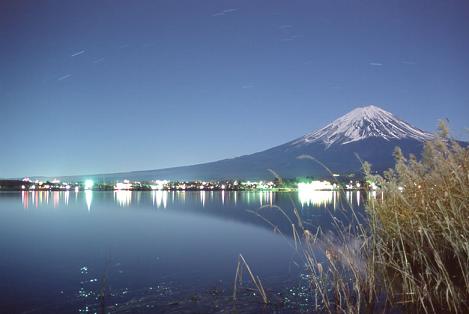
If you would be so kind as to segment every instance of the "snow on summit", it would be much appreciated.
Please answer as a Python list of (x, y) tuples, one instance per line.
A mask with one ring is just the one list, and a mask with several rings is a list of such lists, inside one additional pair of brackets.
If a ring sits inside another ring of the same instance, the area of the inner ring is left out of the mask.
[(359, 107), (355, 109), (322, 128), (306, 135), (292, 143), (294, 145), (306, 144), (316, 142), (323, 142), (328, 147), (333, 144), (345, 144), (361, 140), (372, 137), (379, 137), (386, 140), (397, 139), (414, 139), (420, 141), (424, 141), (432, 138), (432, 134), (414, 127), (390, 113), (376, 106), (371, 105), (364, 107)]

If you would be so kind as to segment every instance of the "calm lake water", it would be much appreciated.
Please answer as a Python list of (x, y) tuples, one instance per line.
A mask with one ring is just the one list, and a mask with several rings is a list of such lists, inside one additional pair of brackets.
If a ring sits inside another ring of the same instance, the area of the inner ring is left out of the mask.
[[(296, 263), (291, 235), (291, 224), (274, 206), (281, 206), (293, 220), (292, 210), (295, 205), (307, 226), (313, 230), (319, 226), (324, 230), (331, 229), (333, 216), (345, 221), (350, 218), (349, 206), (360, 209), (364, 204), (360, 192), (349, 192), (341, 198), (335, 192), (285, 193), (263, 192), (178, 192), (168, 191), (134, 192), (126, 191), (104, 192), (81, 191), (76, 192), (0, 192), (0, 313), (103, 313), (126, 313), (227, 312), (233, 307), (232, 296), (234, 278), (239, 254), (243, 255), (254, 273), (259, 276), (269, 293), (291, 300), (292, 306), (274, 310), (280, 312), (295, 311), (295, 302), (308, 302), (294, 299), (308, 296), (300, 294), (302, 266)], [(272, 312), (272, 308), (262, 309), (259, 297), (250, 292), (241, 299), (240, 312)], [(273, 232), (272, 226), (251, 211), (257, 210), (281, 230), (287, 237)]]

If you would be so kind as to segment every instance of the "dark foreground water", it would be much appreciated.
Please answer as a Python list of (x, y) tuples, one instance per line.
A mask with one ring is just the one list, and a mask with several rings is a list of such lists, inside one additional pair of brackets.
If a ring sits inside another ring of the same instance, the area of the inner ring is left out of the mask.
[[(105, 192), (80, 191), (82, 192), (0, 192), (0, 313), (197, 313), (226, 312), (235, 309), (240, 312), (294, 312), (308, 309), (308, 295), (302, 277), (303, 268), (298, 262), (291, 237), (291, 223), (273, 205), (281, 206), (293, 220), (292, 209), (295, 205), (307, 226), (313, 230), (319, 226), (324, 230), (332, 227), (332, 215), (344, 221), (350, 219), (348, 204), (360, 209), (364, 202), (359, 192), (350, 192), (341, 198), (334, 192), (312, 192), (284, 193), (262, 192), (131, 192), (127, 191)], [(232, 302), (233, 284), (239, 254), (243, 255), (254, 273), (260, 277), (274, 304), (266, 308), (261, 304), (261, 300), (254, 290), (240, 289), (239, 302)], [(257, 210), (281, 230), (287, 237), (274, 233), (272, 226), (251, 211)]]

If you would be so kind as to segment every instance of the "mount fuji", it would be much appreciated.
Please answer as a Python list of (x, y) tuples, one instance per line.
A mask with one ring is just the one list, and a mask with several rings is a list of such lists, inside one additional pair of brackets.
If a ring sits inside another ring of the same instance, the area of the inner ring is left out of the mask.
[(394, 163), (393, 152), (396, 146), (400, 147), (406, 155), (410, 153), (420, 156), (424, 142), (433, 138), (432, 134), (419, 129), (402, 120), (390, 113), (376, 106), (366, 106), (357, 108), (328, 124), (324, 127), (287, 143), (259, 152), (234, 158), (194, 165), (154, 170), (95, 175), (95, 179), (108, 181), (124, 179), (139, 180), (150, 180), (159, 179), (180, 180), (253, 179), (269, 179), (273, 178), (270, 168), (283, 178), (292, 178), (300, 176), (322, 176), (327, 175), (326, 169), (317, 162), (297, 157), (304, 155), (312, 156), (337, 174), (356, 173), (361, 171), (361, 160), (371, 162), (373, 170), (382, 171), (392, 167)]
[(307, 134), (298, 140), (294, 141), (293, 145), (305, 145), (316, 142), (321, 142), (325, 144), (327, 148), (335, 144), (346, 144), (370, 138), (380, 138), (389, 141), (393, 140), (412, 139), (418, 141), (425, 141), (432, 138), (432, 134), (423, 131), (412, 126), (404, 121), (397, 118), (393, 114), (373, 105), (365, 107), (360, 107), (355, 109), (322, 128), (314, 132)]

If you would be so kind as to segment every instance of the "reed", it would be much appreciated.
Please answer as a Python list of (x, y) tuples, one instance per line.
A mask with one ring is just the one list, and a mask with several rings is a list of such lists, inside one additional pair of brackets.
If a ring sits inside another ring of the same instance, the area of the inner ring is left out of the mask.
[(404, 157), (399, 148), (395, 150), (396, 166), (381, 176), (373, 176), (369, 174), (369, 166), (364, 166), (369, 179), (379, 182), (384, 191), (384, 199), (379, 202), (369, 203), (368, 211), (372, 224), (373, 253), (382, 267), (380, 274), (387, 284), (386, 292), (394, 303), (404, 304), (408, 308), (426, 312), (467, 312), (469, 308), (469, 148), (463, 147), (457, 142), (449, 138), (446, 125), (442, 123), (435, 139), (426, 143), (422, 158), (418, 161), (415, 156)]
[(262, 299), (263, 303), (265, 304), (269, 303), (268, 298), (259, 276), (254, 276), (253, 272), (252, 272), (250, 267), (244, 258), (242, 254), (239, 254), (238, 259), (237, 268), (235, 276), (233, 294), (233, 300), (236, 301), (237, 299), (237, 294), (238, 286), (243, 288), (244, 283), (243, 278), (244, 270), (246, 270), (248, 275)]
[[(395, 152), (396, 166), (382, 175), (371, 175), (371, 166), (364, 161), (363, 166), (366, 177), (380, 186), (383, 197), (367, 202), (365, 217), (361, 217), (351, 206), (342, 210), (351, 211), (354, 222), (347, 226), (334, 218), (335, 229), (334, 233), (327, 233), (318, 228), (314, 233), (305, 228), (297, 209), (293, 207), (296, 221), (292, 221), (283, 209), (276, 207), (291, 223), (294, 245), (306, 266), (313, 295), (314, 311), (332, 313), (364, 313), (393, 311), (435, 313), (446, 312), (469, 313), (469, 149), (448, 137), (448, 131), (445, 124), (441, 124), (439, 133), (433, 139), (425, 144), (423, 156), (419, 161), (415, 156), (405, 157), (398, 148)], [(251, 275), (252, 280), (256, 285), (256, 278)], [(271, 223), (272, 228), (278, 231), (277, 227)], [(300, 156), (304, 158), (315, 159), (308, 156)]]

